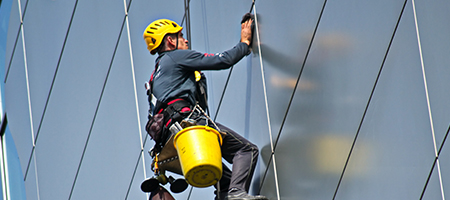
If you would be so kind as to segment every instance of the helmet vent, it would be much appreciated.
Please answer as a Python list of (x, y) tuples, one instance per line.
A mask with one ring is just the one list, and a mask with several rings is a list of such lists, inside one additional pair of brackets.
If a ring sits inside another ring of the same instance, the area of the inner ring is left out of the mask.
[(160, 19), (155, 21), (154, 21), (148, 25), (144, 31), (143, 36), (144, 39), (148, 49), (152, 55), (154, 55), (163, 42), (164, 38), (167, 34), (173, 34), (177, 33), (177, 34), (184, 28), (175, 22), (167, 19)]

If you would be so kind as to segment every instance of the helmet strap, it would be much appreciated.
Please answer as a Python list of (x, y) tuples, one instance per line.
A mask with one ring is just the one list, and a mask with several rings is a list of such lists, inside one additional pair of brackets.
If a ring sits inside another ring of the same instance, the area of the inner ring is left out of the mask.
[(178, 32), (176, 35), (176, 48), (174, 49), (178, 49), (178, 38), (179, 40), (178, 36)]

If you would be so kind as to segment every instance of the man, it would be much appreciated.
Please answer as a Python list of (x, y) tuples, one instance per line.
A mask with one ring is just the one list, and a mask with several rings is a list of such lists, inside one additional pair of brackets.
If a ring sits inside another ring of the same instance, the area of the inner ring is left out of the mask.
[[(181, 31), (183, 28), (173, 21), (165, 19), (153, 21), (146, 29), (143, 35), (149, 50), (152, 55), (158, 53), (159, 55), (155, 62), (155, 70), (150, 78), (151, 92), (154, 96), (158, 100), (152, 112), (156, 114), (164, 113), (164, 123), (163, 133), (160, 140), (156, 141), (156, 151), (164, 145), (168, 138), (167, 128), (176, 121), (180, 121), (185, 118), (196, 104), (200, 105), (205, 111), (207, 109), (206, 92), (206, 83), (204, 75), (198, 72), (202, 70), (218, 70), (230, 68), (245, 56), (250, 53), (249, 45), (251, 44), (252, 36), (251, 26), (253, 19), (248, 19), (241, 24), (241, 38), (239, 43), (232, 49), (216, 54), (205, 54), (190, 50), (188, 50), (188, 41), (184, 38)], [(227, 133), (223, 135), (223, 143), (221, 149), (223, 158), (233, 165), (232, 172), (223, 164), (223, 171), (218, 190), (219, 195), (215, 199), (242, 200), (253, 200), (268, 199), (263, 196), (250, 196), (248, 192), (257, 161), (259, 151), (257, 146), (227, 127), (219, 123), (216, 123), (220, 130)], [(149, 95), (149, 101), (153, 100), (151, 95)]]

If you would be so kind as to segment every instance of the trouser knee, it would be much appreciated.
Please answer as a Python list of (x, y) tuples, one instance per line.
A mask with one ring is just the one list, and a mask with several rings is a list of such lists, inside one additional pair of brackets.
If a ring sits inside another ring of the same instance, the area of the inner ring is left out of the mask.
[(251, 151), (253, 156), (256, 157), (258, 157), (259, 153), (259, 149), (258, 146), (254, 145), (256, 144), (250, 143), (248, 143), (246, 148), (250, 151)]

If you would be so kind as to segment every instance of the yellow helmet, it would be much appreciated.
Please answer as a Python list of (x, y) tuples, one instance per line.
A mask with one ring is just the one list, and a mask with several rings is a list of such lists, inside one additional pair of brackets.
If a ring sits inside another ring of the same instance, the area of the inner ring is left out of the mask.
[(183, 29), (183, 27), (179, 26), (176, 22), (166, 19), (160, 19), (155, 21), (148, 25), (143, 34), (143, 37), (147, 45), (147, 48), (153, 56), (157, 52), (153, 51), (158, 48), (166, 34), (175, 33), (177, 33)]

